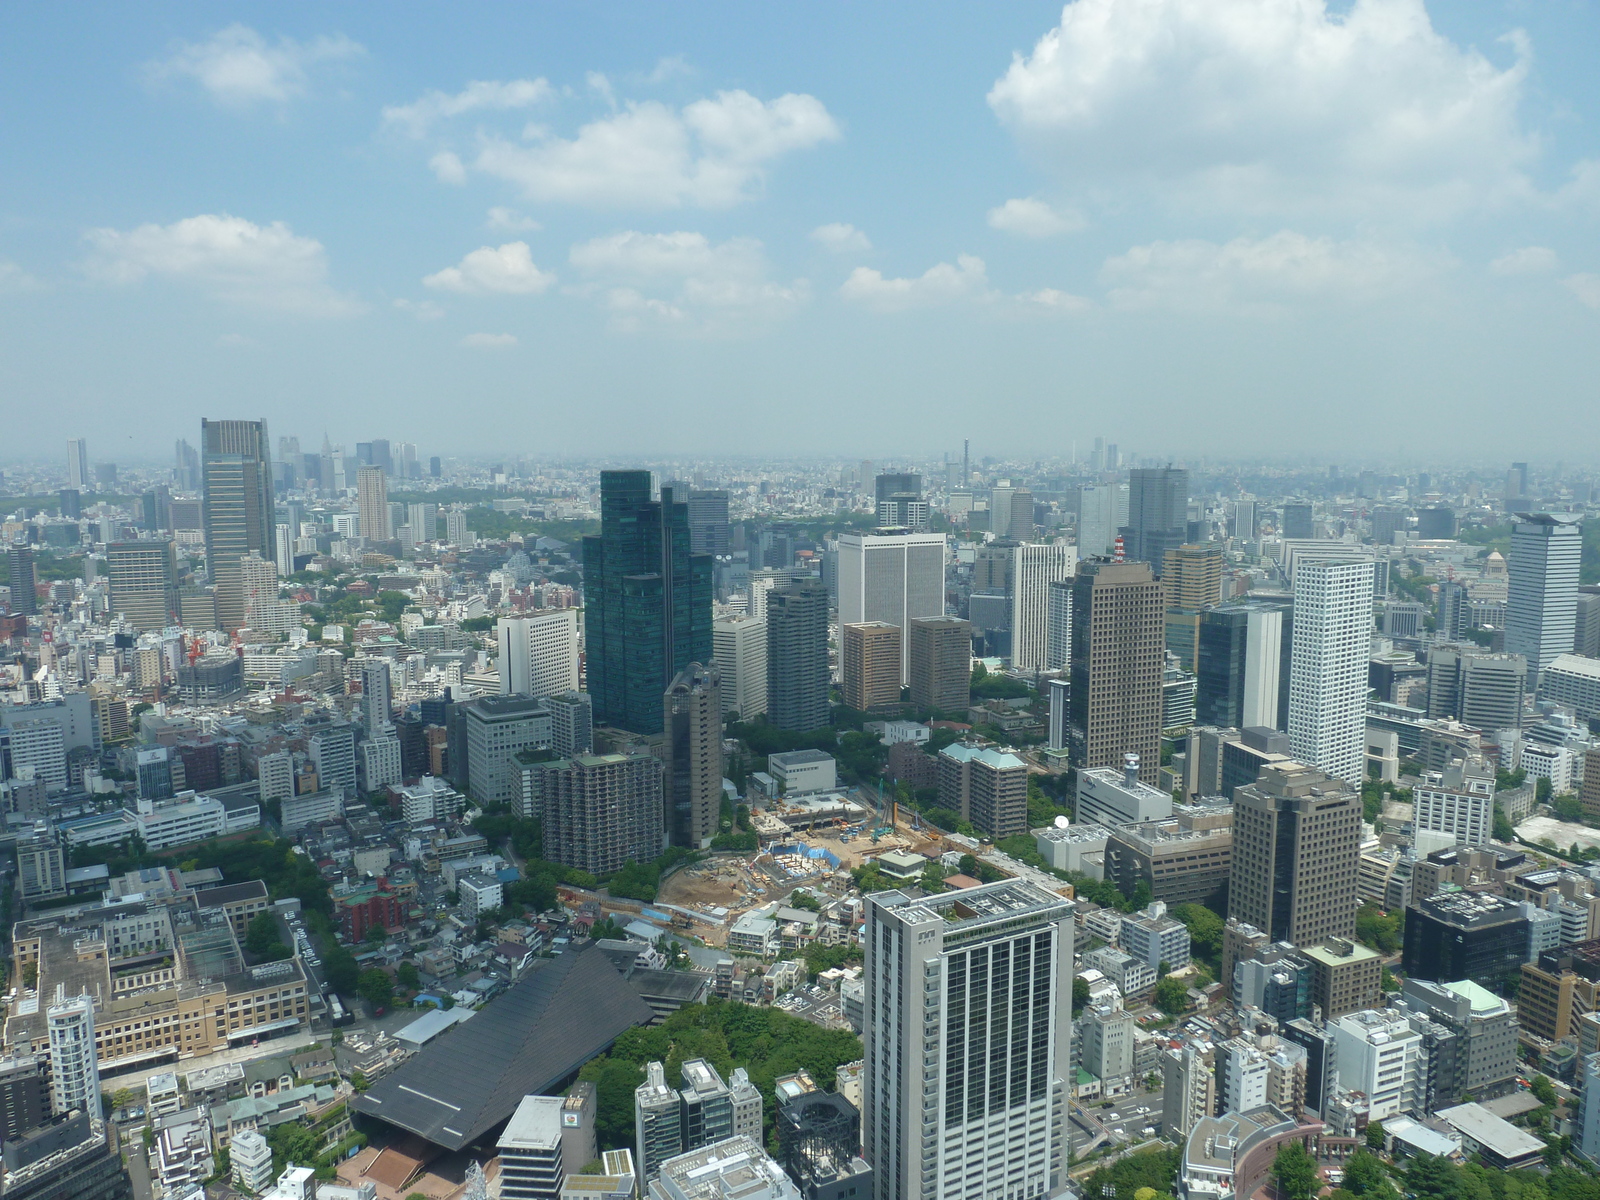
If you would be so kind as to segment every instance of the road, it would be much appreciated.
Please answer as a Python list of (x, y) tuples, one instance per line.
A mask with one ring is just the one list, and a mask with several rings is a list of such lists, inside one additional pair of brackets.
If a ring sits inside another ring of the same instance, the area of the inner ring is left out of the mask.
[(139, 1137), (135, 1136), (132, 1142), (125, 1147), (127, 1165), (132, 1184), (133, 1200), (152, 1200), (153, 1190), (147, 1154)]
[[(1146, 1095), (1140, 1094), (1119, 1099), (1110, 1109), (1093, 1108), (1089, 1111), (1106, 1129), (1117, 1143), (1139, 1142), (1160, 1134), (1163, 1097), (1161, 1091)], [(1155, 1133), (1147, 1135), (1143, 1132), (1148, 1128), (1153, 1128)]]

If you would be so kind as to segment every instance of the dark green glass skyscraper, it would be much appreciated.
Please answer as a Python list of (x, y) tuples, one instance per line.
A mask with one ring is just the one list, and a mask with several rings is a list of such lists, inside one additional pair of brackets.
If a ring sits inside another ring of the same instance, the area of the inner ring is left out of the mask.
[(649, 471), (603, 471), (601, 475), (601, 534), (584, 538), (587, 676), (596, 724), (607, 724), (645, 735), (662, 731), (663, 695), (678, 672), (692, 663), (712, 662), (712, 555), (691, 553), (687, 499), (664, 489), (661, 501), (651, 501)]

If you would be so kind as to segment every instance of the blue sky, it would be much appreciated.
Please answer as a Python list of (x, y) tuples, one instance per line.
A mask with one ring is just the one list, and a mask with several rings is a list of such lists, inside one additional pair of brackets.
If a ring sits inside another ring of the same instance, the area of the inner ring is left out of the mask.
[(8, 5), (0, 10), (0, 389), (10, 450), (54, 455), (65, 436), (87, 435), (98, 460), (161, 454), (203, 416), (266, 416), (275, 434), (413, 440), (430, 453), (938, 453), (972, 437), (975, 452), (1062, 454), (1102, 433), (1135, 453), (1486, 457), (1596, 458), (1600, 387), (1599, 7), (1574, 0), (1427, 6), (1405, 0), (1079, 0), (1061, 5)]

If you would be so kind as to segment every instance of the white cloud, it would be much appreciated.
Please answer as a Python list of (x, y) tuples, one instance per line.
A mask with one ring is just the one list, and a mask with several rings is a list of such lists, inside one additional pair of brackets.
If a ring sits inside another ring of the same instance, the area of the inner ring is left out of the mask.
[(1080, 213), (1072, 211), (1058, 211), (1045, 202), (1032, 198), (1014, 198), (988, 211), (987, 222), (994, 229), (1032, 238), (1042, 238), (1083, 229), (1086, 223)]
[(0, 293), (30, 291), (39, 286), (38, 281), (15, 262), (0, 259)]
[(864, 233), (852, 225), (845, 223), (830, 223), (818, 227), (811, 232), (809, 237), (833, 253), (862, 253), (871, 250), (871, 243)]
[(429, 167), (441, 182), (455, 186), (460, 186), (466, 183), (466, 170), (458, 155), (449, 151), (440, 151), (429, 160)]
[(1588, 273), (1577, 273), (1562, 281), (1578, 300), (1591, 308), (1600, 309), (1600, 274)]
[(1076, 315), (1089, 311), (1093, 306), (1092, 302), (1087, 298), (1051, 288), (1043, 288), (1036, 291), (1020, 293), (1013, 300), (1024, 310), (1051, 312), (1069, 315)]
[(442, 307), (431, 301), (414, 301), (404, 298), (398, 298), (393, 301), (394, 308), (411, 313), (418, 321), (430, 321), (440, 319), (445, 315)]
[(465, 293), (526, 295), (543, 293), (557, 280), (555, 274), (540, 270), (533, 262), (527, 242), (515, 241), (496, 247), (482, 247), (466, 255), (458, 266), (445, 268), (422, 279), (426, 286), (444, 290)]
[(364, 47), (342, 35), (321, 36), (303, 44), (285, 36), (272, 45), (255, 30), (237, 22), (201, 43), (181, 43), (169, 58), (145, 65), (151, 79), (186, 77), (195, 80), (215, 101), (239, 108), (262, 102), (281, 104), (306, 93), (309, 87), (309, 67), (317, 63), (344, 60), (365, 55)]
[(85, 266), (90, 275), (110, 283), (133, 284), (151, 275), (186, 282), (219, 299), (280, 311), (319, 317), (346, 316), (363, 310), (362, 304), (333, 290), (327, 283), (327, 263), (323, 245), (314, 239), (294, 234), (282, 221), (263, 226), (225, 214), (202, 214), (164, 226), (149, 223), (125, 232), (107, 228), (92, 230), (85, 236), (93, 251)]
[(685, 78), (693, 76), (697, 72), (682, 55), (660, 57), (651, 73), (644, 78), (644, 82), (650, 84), (660, 84), (676, 78)]
[(1321, 0), (1074, 0), (1028, 55), (1018, 55), (987, 96), (997, 117), (1067, 181), (1090, 194), (1143, 184), (1177, 207), (1265, 213), (1300, 211), (1428, 219), (1529, 193), (1523, 170), (1538, 148), (1517, 117), (1530, 57), (1520, 33), (1504, 38), (1514, 63), (1501, 70), (1475, 49), (1460, 47), (1433, 28), (1421, 0), (1359, 0), (1341, 14)]
[(387, 106), (381, 111), (385, 125), (398, 128), (413, 138), (422, 138), (440, 121), (474, 111), (503, 111), (530, 107), (552, 96), (554, 92), (546, 79), (542, 78), (506, 81), (472, 81), (460, 93), (450, 94), (432, 89), (411, 104)]
[(714, 245), (701, 233), (682, 231), (662, 235), (628, 231), (573, 245), (568, 260), (590, 283), (576, 290), (600, 299), (623, 328), (637, 328), (644, 322), (674, 326), (693, 333), (732, 333), (786, 314), (809, 298), (809, 288), (804, 279), (785, 284), (771, 280), (761, 242), (747, 238), (736, 238)]
[(1559, 267), (1559, 261), (1554, 251), (1542, 246), (1528, 246), (1513, 251), (1492, 261), (1489, 266), (1490, 273), (1499, 276), (1509, 276), (1551, 273)]
[(789, 153), (839, 138), (839, 129), (821, 102), (809, 95), (787, 94), (766, 103), (742, 90), (691, 103), (680, 111), (655, 101), (630, 102), (622, 110), (583, 126), (570, 141), (537, 127), (523, 131), (534, 145), (520, 145), (497, 135), (485, 138), (474, 165), (479, 171), (515, 183), (529, 198), (541, 201), (630, 208), (731, 207), (759, 191), (768, 165)]
[(1152, 242), (1107, 260), (1099, 273), (1114, 306), (1129, 309), (1163, 308), (1205, 313), (1234, 310), (1258, 314), (1277, 313), (1288, 305), (1313, 301), (1371, 299), (1416, 285), (1443, 267), (1443, 260), (1410, 249), (1386, 247), (1368, 242), (1341, 242), (1285, 230), (1260, 239), (1241, 237), (1222, 245), (1198, 239)]
[(479, 349), (505, 349), (515, 346), (519, 340), (515, 335), (508, 333), (497, 333), (477, 332), (464, 336), (458, 343), (461, 347)]
[(840, 288), (840, 294), (846, 299), (883, 311), (895, 311), (973, 298), (989, 300), (992, 296), (983, 259), (964, 254), (957, 256), (956, 265), (940, 262), (916, 278), (887, 278), (877, 269), (857, 267)]
[(486, 224), (492, 229), (515, 232), (534, 231), (542, 228), (539, 222), (508, 207), (496, 206), (488, 210)]

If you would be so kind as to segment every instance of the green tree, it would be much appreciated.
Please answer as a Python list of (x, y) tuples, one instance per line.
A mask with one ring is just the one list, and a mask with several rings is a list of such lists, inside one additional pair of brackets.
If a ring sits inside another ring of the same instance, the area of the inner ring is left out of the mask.
[(1186, 1011), (1189, 1006), (1186, 983), (1179, 978), (1168, 975), (1160, 980), (1156, 985), (1154, 998), (1156, 1006), (1169, 1015), (1176, 1016)]
[(1381, 1121), (1374, 1120), (1365, 1125), (1364, 1134), (1366, 1145), (1373, 1150), (1383, 1151), (1386, 1141), (1386, 1132)]
[(1557, 1105), (1558, 1098), (1552, 1083), (1548, 1077), (1542, 1074), (1534, 1074), (1530, 1080), (1530, 1089), (1533, 1095), (1541, 1104), (1551, 1107)]
[(1359, 1150), (1347, 1160), (1344, 1171), (1343, 1187), (1356, 1196), (1387, 1197), (1393, 1195), (1393, 1188), (1388, 1179), (1388, 1174), (1381, 1160), (1374, 1154), (1366, 1150)]
[(396, 970), (396, 979), (400, 986), (409, 991), (417, 991), (420, 986), (420, 976), (417, 966), (409, 960), (404, 960), (399, 963)]
[(335, 992), (349, 993), (357, 989), (359, 981), (359, 968), (353, 954), (345, 947), (331, 944), (323, 956), (324, 971), (327, 982)]
[(1073, 986), (1072, 1011), (1074, 1017), (1079, 1016), (1090, 1000), (1090, 987), (1087, 980), (1075, 976)]
[(1275, 1158), (1272, 1172), (1280, 1196), (1285, 1200), (1310, 1200), (1319, 1188), (1319, 1179), (1316, 1162), (1301, 1142), (1288, 1142), (1280, 1147)]
[(387, 1008), (393, 1001), (393, 984), (388, 974), (381, 969), (371, 968), (361, 973), (357, 985), (360, 995), (376, 1008)]
[(1153, 1150), (1125, 1156), (1109, 1166), (1097, 1169), (1084, 1182), (1080, 1194), (1100, 1200), (1136, 1200), (1140, 1189), (1150, 1188), (1159, 1196), (1173, 1193), (1181, 1154), (1179, 1150)]
[(1222, 949), (1224, 922), (1221, 916), (1201, 904), (1187, 903), (1173, 906), (1170, 911), (1172, 916), (1184, 924), (1188, 929), (1193, 949), (1203, 957), (1210, 959), (1218, 959)]

